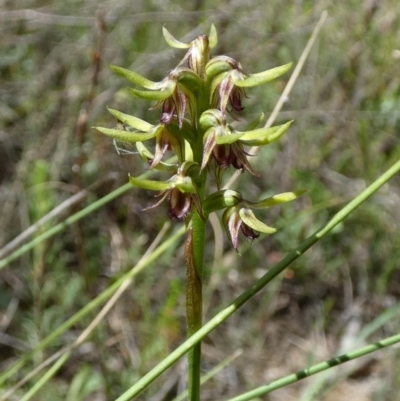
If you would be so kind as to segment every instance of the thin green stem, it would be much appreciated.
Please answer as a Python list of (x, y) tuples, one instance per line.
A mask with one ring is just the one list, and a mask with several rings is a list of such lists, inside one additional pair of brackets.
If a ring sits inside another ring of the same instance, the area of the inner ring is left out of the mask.
[[(202, 290), (204, 249), (205, 223), (195, 211), (192, 217), (192, 226), (188, 234), (185, 251), (185, 258), (187, 270), (186, 302), (187, 320), (187, 333), (189, 338), (202, 327)], [(188, 358), (188, 392), (190, 401), (200, 401), (200, 395), (201, 357), (201, 342), (199, 342), (189, 351)]]
[(230, 399), (227, 401), (247, 401), (264, 395), (273, 391), (311, 376), (331, 368), (337, 366), (381, 349), (395, 344), (400, 342), (400, 334), (398, 334), (393, 336), (348, 353), (338, 356), (326, 361), (317, 364), (305, 369), (272, 382), (267, 385), (258, 388), (251, 391)]
[(138, 394), (160, 375), (206, 336), (223, 322), (271, 281), (294, 261), (342, 221), (396, 174), (400, 171), (400, 160), (344, 207), (325, 225), (308, 238), (271, 269), (229, 305), (215, 316), (167, 357), (163, 360), (117, 399), (117, 401), (128, 401)]
[[(206, 374), (201, 377), (200, 382), (202, 386), (204, 384), (212, 378), (219, 372), (227, 366), (234, 360), (243, 353), (242, 349), (239, 349), (208, 372)], [(175, 398), (171, 401), (181, 401), (185, 399), (188, 395), (188, 391), (186, 390), (181, 393)]]
[[(186, 291), (186, 301), (187, 335), (189, 338), (202, 328), (202, 312), (203, 298), (202, 294), (203, 272), (205, 241), (205, 227), (206, 223), (194, 206), (191, 221), (192, 225), (188, 233), (185, 249), (185, 259), (187, 276)], [(201, 359), (201, 342), (199, 342), (188, 352), (188, 397), (189, 401), (200, 401)], [(193, 153), (194, 161), (200, 166), (202, 162), (203, 152), (203, 141), (204, 131), (198, 126), (197, 131), (196, 140), (193, 144)], [(208, 108), (209, 90), (205, 84), (201, 90), (197, 99), (197, 116), (199, 117)], [(204, 199), (207, 177), (207, 172), (205, 169), (198, 177), (198, 194), (202, 203)]]
[(66, 353), (47, 371), (45, 375), (43, 375), (27, 393), (22, 397), (20, 401), (28, 401), (47, 383), (58, 371), (66, 361), (69, 357), (71, 353), (71, 351)]

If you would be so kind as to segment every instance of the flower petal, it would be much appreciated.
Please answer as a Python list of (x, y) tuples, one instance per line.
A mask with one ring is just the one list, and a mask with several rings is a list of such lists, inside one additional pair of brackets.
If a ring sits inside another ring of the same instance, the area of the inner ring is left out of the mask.
[[(136, 142), (136, 147), (141, 157), (144, 161), (149, 163), (151, 164), (155, 157), (145, 146), (142, 142)], [(163, 171), (175, 172), (176, 170), (177, 165), (175, 164), (167, 163), (160, 161), (154, 168), (158, 170)]]
[(224, 209), (225, 208), (235, 206), (239, 204), (242, 200), (242, 196), (239, 192), (232, 190), (221, 190), (213, 193), (204, 200), (203, 205), (203, 212), (206, 216), (215, 211)]
[(227, 72), (235, 68), (238, 68), (238, 63), (232, 58), (228, 56), (216, 56), (211, 59), (206, 65), (205, 70), (206, 77), (208, 82), (216, 76), (223, 72)]
[(241, 208), (239, 211), (240, 218), (242, 219), (243, 223), (250, 227), (253, 230), (267, 234), (271, 234), (276, 232), (277, 230), (274, 228), (268, 226), (257, 219), (254, 214), (250, 209), (245, 208)]
[(188, 49), (190, 46), (190, 42), (189, 44), (182, 42), (178, 40), (163, 26), (163, 35), (168, 45), (173, 48), (184, 49)]
[(165, 84), (165, 82), (164, 81), (158, 82), (154, 82), (134, 72), (124, 68), (112, 65), (110, 65), (110, 69), (117, 74), (125, 78), (131, 82), (135, 84), (151, 90), (158, 90), (162, 88)]
[(200, 127), (204, 130), (206, 130), (211, 127), (214, 127), (218, 125), (225, 125), (226, 121), (225, 117), (221, 111), (217, 109), (209, 109), (205, 111), (204, 111), (200, 117), (199, 122)]
[(110, 108), (107, 108), (110, 113), (116, 118), (126, 124), (140, 131), (147, 132), (149, 132), (153, 127), (154, 126), (150, 124), (145, 121), (138, 118), (118, 111)]
[(201, 167), (201, 171), (204, 169), (207, 164), (209, 160), (213, 150), (216, 144), (215, 137), (215, 129), (216, 128), (212, 127), (205, 132), (203, 139), (204, 143), (203, 151), (203, 155)]
[(160, 191), (164, 191), (173, 188), (174, 186), (172, 183), (159, 181), (147, 180), (140, 179), (130, 176), (129, 177), (129, 181), (133, 186), (138, 187), (144, 189)]
[(224, 228), (230, 241), (231, 241), (236, 252), (238, 248), (238, 244), (239, 232), (242, 221), (237, 211), (236, 207), (230, 207), (225, 210), (222, 216), (222, 220)]
[(218, 41), (218, 37), (216, 28), (214, 24), (211, 24), (211, 26), (209, 36), (209, 44), (210, 48), (214, 48), (217, 45)]
[(256, 203), (246, 202), (248, 204), (253, 208), (256, 209), (260, 209), (272, 207), (277, 205), (291, 201), (295, 199), (307, 191), (305, 190), (299, 190), (297, 191), (289, 192), (278, 194), (268, 198), (262, 200)]
[(166, 99), (170, 96), (171, 96), (174, 91), (176, 85), (174, 84), (175, 85), (170, 85), (166, 87), (159, 91), (145, 91), (139, 90), (132, 88), (128, 88), (131, 93), (135, 96), (142, 99), (149, 100), (162, 101)]
[(192, 203), (192, 199), (191, 195), (182, 192), (176, 188), (171, 191), (169, 198), (169, 213), (170, 217), (174, 220), (181, 220), (185, 218), (190, 211)]
[(284, 65), (255, 74), (250, 74), (247, 78), (243, 79), (238, 79), (237, 77), (233, 77), (234, 84), (239, 87), (252, 87), (267, 83), (280, 76), (287, 72), (291, 67), (293, 63), (289, 63)]
[(239, 140), (244, 134), (245, 133), (241, 132), (236, 131), (232, 132), (229, 130), (225, 130), (224, 134), (223, 132), (222, 134), (221, 130), (217, 130), (215, 140), (218, 145), (229, 144), (231, 144)]
[(192, 177), (179, 176), (177, 173), (170, 181), (174, 186), (174, 187), (178, 188), (180, 192), (184, 193), (197, 194), (197, 190), (191, 178)]
[(124, 130), (111, 129), (100, 127), (93, 127), (103, 134), (104, 134), (114, 139), (119, 140), (125, 142), (134, 143), (140, 141), (140, 142), (145, 141), (154, 137), (156, 133), (152, 131), (148, 133), (144, 133), (132, 132)]
[(278, 126), (267, 128), (262, 128), (250, 131), (245, 132), (243, 136), (239, 140), (244, 144), (250, 146), (262, 146), (270, 144), (278, 139), (288, 130), (290, 126), (293, 121), (290, 121), (285, 124)]

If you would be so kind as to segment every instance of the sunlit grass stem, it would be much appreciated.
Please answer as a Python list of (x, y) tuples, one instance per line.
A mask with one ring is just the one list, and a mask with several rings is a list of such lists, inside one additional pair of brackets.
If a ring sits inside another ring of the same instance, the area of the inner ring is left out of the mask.
[(400, 172), (400, 161), (398, 161), (375, 181), (344, 207), (326, 224), (309, 237), (270, 270), (237, 298), (231, 304), (216, 315), (198, 331), (176, 349), (130, 388), (117, 399), (117, 401), (128, 401), (140, 393), (153, 381), (206, 336), (223, 322), (256, 294), (278, 275), (312, 246), (330, 232), (336, 226), (341, 222), (395, 175)]

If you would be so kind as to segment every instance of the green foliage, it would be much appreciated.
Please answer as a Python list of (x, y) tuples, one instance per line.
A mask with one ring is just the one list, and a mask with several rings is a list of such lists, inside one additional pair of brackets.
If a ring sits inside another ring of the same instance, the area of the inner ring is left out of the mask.
[[(98, 45), (95, 12), (101, 8), (106, 14), (107, 28), (101, 58), (101, 71), (87, 125), (115, 126), (115, 118), (104, 112), (106, 105), (115, 110), (133, 111), (140, 118), (156, 125), (159, 110), (149, 109), (149, 102), (134, 98), (121, 86), (126, 84), (106, 67), (110, 64), (126, 67), (159, 82), (175, 64), (182, 51), (165, 50), (165, 42), (158, 40), (163, 24), (180, 40), (186, 42), (209, 28), (211, 17), (221, 35), (215, 51), (241, 60), (246, 74), (298, 60), (323, 7), (327, 7), (329, 17), (275, 125), (295, 120), (284, 137), (248, 160), (261, 178), (241, 176), (236, 185), (253, 201), (303, 187), (309, 191), (290, 206), (256, 211), (258, 219), (279, 229), (276, 234), (250, 244), (242, 243), (238, 258), (215, 226), (207, 231), (206, 242), (209, 246), (205, 259), (210, 276), (204, 286), (209, 297), (205, 311), (206, 321), (311, 233), (335, 214), (344, 204), (400, 157), (398, 133), (400, 88), (398, 78), (399, 8), (395, 0), (379, 4), (354, 1), (344, 3), (282, 2), (227, 2), (222, 6), (212, 1), (203, 1), (195, 12), (189, 2), (54, 2), (44, 8), (32, 3), (29, 10), (22, 11), (18, 2), (9, 2), (2, 11), (0, 54), (0, 205), (0, 242), (4, 245), (58, 204), (112, 171), (114, 177), (93, 189), (91, 197), (79, 203), (82, 209), (126, 182), (128, 172), (135, 178), (148, 166), (136, 156), (116, 154), (110, 139), (86, 132), (82, 146), (78, 143), (76, 126), (79, 112), (87, 103), (93, 69), (93, 54)], [(397, 303), (399, 292), (398, 181), (397, 177), (335, 230), (296, 261), (282, 278), (230, 318), (206, 340), (205, 371), (241, 346), (245, 351), (230, 367), (204, 385), (205, 397), (223, 399), (303, 367), (310, 352), (316, 362), (329, 357), (345, 336), (353, 305), (362, 305), (356, 315), (365, 325)], [(1, 271), (0, 294), (1, 315), (12, 318), (6, 325), (2, 319), (1, 330), (19, 342), (0, 344), (0, 370), (4, 370), (25, 352), (26, 346), (34, 345), (122, 276), (124, 272), (138, 261), (163, 224), (166, 206), (145, 212), (141, 209), (155, 204), (154, 193), (132, 189), (125, 192), (81, 220), (84, 254), (91, 273), (84, 279), (78, 250), (79, 238), (76, 223), (67, 226)], [(91, 375), (110, 378), (112, 395), (116, 397), (184, 340), (184, 299), (172, 287), (184, 281), (183, 258), (173, 245), (152, 268), (143, 271), (104, 321), (103, 370), (92, 337), (66, 363), (38, 395), (37, 399), (65, 400), (73, 379), (85, 365), (91, 367)], [(366, 383), (376, 377), (387, 390), (385, 399), (395, 399), (399, 390), (399, 354), (395, 349), (380, 352), (373, 363), (362, 365), (356, 375), (341, 378), (328, 396), (337, 397), (346, 387), (371, 400), (378, 389), (369, 391)], [(248, 91), (244, 111), (246, 120), (256, 119), (262, 111), (268, 117), (286, 83), (281, 80)], [(88, 317), (74, 324), (34, 361), (17, 369), (17, 374), (1, 384), (3, 392), (63, 345), (71, 343), (91, 321)], [(368, 341), (398, 332), (400, 322), (396, 313), (368, 336)], [(160, 377), (141, 399), (149, 399), (178, 374), (174, 369)], [(294, 386), (289, 391), (278, 389), (277, 397), (299, 400), (302, 388)], [(73, 168), (82, 148), (84, 157), (79, 186)], [(41, 228), (41, 233), (74, 212), (72, 207)], [(38, 379), (34, 378), (13, 396), (20, 400)], [(123, 315), (134, 318), (133, 329), (122, 332)], [(35, 277), (39, 260), (44, 266), (40, 282)], [(161, 332), (165, 343), (152, 348)], [(177, 394), (176, 381), (165, 398)], [(233, 125), (234, 130), (245, 130), (241, 121)], [(155, 180), (159, 177), (153, 171), (146, 179)], [(136, 357), (142, 353), (148, 356), (146, 360)]]

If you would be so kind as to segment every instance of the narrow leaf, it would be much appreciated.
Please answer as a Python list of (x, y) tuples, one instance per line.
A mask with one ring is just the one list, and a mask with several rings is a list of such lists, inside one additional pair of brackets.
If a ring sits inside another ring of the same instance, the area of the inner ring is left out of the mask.
[(280, 76), (287, 72), (291, 67), (293, 63), (289, 63), (257, 74), (252, 74), (248, 77), (242, 80), (240, 80), (233, 78), (235, 85), (239, 87), (252, 87), (267, 83)]

